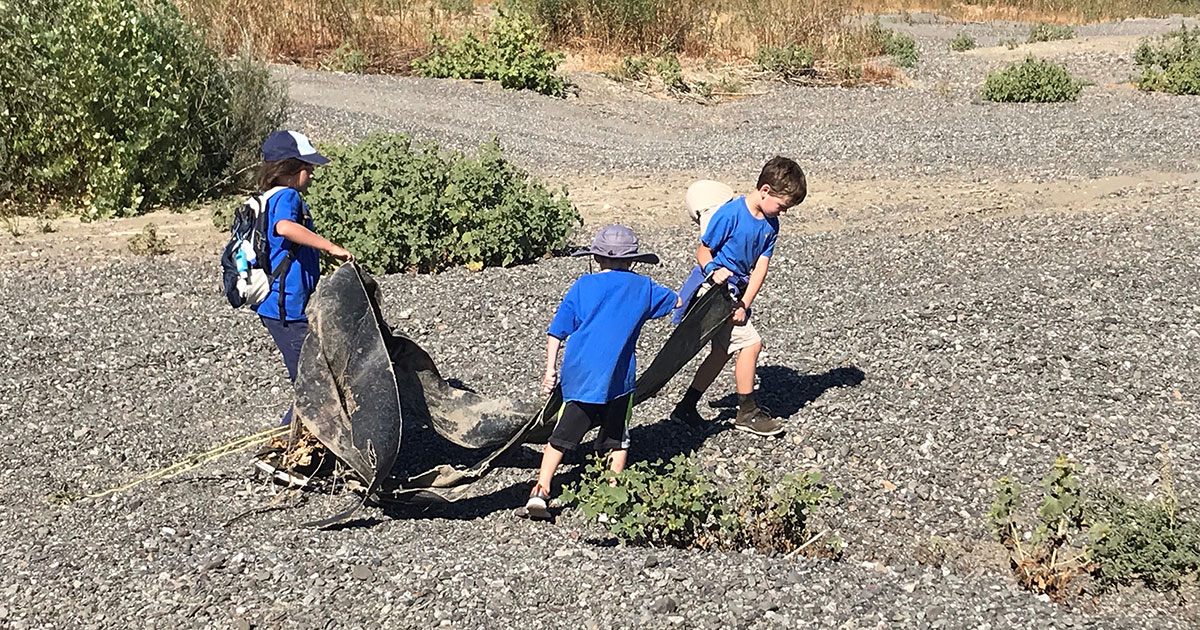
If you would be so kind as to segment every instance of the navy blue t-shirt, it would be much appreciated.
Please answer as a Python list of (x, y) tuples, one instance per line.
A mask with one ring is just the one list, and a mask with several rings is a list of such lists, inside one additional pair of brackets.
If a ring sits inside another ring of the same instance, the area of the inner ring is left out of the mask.
[[(287, 274), (279, 278), (272, 284), (270, 293), (255, 309), (260, 316), (287, 321), (307, 321), (305, 310), (309, 298), (316, 287), (320, 274), (318, 250), (310, 247), (299, 246)], [(282, 220), (290, 220), (312, 230), (313, 224), (308, 208), (297, 191), (291, 188), (284, 188), (270, 197), (267, 206), (268, 217), (267, 238), (270, 254), (271, 270), (276, 269), (286, 256), (288, 250), (293, 244), (276, 233), (276, 224)], [(282, 318), (279, 311), (279, 293), (281, 286), (284, 292), (284, 313)]]
[(756, 218), (750, 213), (744, 197), (739, 197), (722, 205), (713, 215), (701, 240), (703, 244), (711, 249), (716, 264), (733, 272), (732, 282), (736, 285), (744, 285), (749, 279), (750, 273), (760, 256), (772, 257), (779, 229), (778, 218)]
[(629, 271), (611, 270), (582, 276), (570, 287), (548, 329), (548, 335), (567, 340), (561, 370), (563, 400), (587, 403), (606, 403), (633, 391), (636, 378), (635, 346), (643, 324), (648, 320), (668, 315), (676, 302), (676, 294), (646, 277)]

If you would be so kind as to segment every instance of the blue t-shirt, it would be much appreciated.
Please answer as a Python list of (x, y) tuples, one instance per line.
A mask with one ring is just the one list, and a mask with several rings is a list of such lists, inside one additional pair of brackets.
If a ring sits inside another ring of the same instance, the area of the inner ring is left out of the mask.
[(772, 257), (779, 229), (778, 218), (756, 218), (750, 212), (743, 196), (723, 204), (711, 218), (700, 242), (712, 250), (714, 263), (733, 272), (732, 282), (736, 285), (743, 285), (748, 282), (751, 271), (760, 256)]
[[(314, 290), (320, 275), (318, 250), (301, 245), (297, 250), (288, 272), (272, 283), (270, 294), (254, 309), (260, 316), (288, 321), (307, 321), (305, 310), (309, 298)], [(267, 229), (267, 239), (270, 255), (270, 267), (273, 271), (284, 259), (292, 243), (276, 233), (276, 225), (281, 220), (290, 220), (312, 230), (313, 224), (308, 208), (295, 189), (286, 188), (271, 196), (267, 205), (268, 218)], [(284, 293), (284, 317), (279, 313), (279, 293), (281, 285)]]
[(676, 294), (646, 277), (627, 271), (611, 270), (582, 276), (570, 287), (548, 329), (548, 334), (559, 339), (567, 339), (561, 370), (563, 400), (587, 403), (605, 403), (634, 391), (636, 376), (635, 346), (643, 324), (648, 320), (669, 315), (676, 301)]

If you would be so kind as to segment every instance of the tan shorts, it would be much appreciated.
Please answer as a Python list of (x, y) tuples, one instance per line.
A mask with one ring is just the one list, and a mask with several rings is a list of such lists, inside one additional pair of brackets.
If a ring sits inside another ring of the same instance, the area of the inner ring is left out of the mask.
[[(748, 319), (743, 323), (724, 328), (714, 336), (711, 342), (712, 352), (723, 351), (728, 355), (732, 355), (747, 347), (763, 342), (761, 337), (752, 323)], [(702, 296), (711, 287), (706, 284), (698, 290), (696, 298)]]

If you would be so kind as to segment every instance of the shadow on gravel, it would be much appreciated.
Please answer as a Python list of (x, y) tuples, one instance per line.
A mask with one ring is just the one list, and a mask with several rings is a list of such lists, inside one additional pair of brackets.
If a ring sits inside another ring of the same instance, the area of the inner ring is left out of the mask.
[[(757, 371), (760, 380), (759, 401), (777, 417), (790, 417), (832, 388), (857, 386), (865, 380), (866, 376), (862, 370), (854, 366), (836, 368), (819, 375), (802, 374), (789, 367), (769, 365), (759, 367)], [(737, 404), (736, 394), (731, 394), (708, 404), (713, 408), (735, 408)]]

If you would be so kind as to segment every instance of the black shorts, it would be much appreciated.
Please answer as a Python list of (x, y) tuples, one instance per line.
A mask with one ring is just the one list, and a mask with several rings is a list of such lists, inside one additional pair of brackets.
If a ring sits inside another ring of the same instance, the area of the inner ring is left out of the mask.
[(548, 442), (556, 448), (563, 451), (573, 450), (580, 444), (585, 434), (593, 428), (600, 428), (594, 444), (597, 451), (629, 449), (628, 425), (633, 405), (632, 393), (608, 402), (597, 404), (572, 401), (566, 402), (560, 407), (553, 432)]

